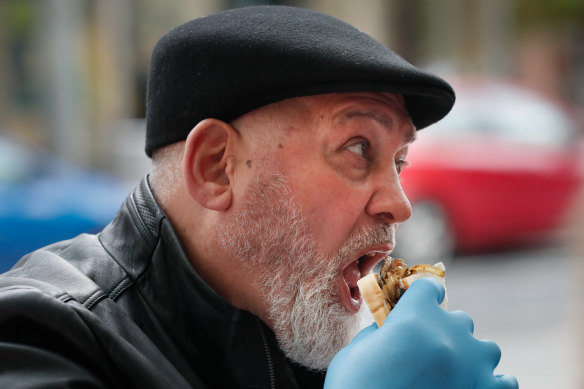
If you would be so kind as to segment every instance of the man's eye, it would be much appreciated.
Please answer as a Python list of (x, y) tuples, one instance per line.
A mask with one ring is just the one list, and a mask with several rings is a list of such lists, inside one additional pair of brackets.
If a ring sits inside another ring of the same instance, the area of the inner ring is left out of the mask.
[(365, 141), (362, 141), (347, 147), (348, 150), (362, 157), (365, 157), (368, 149), (369, 149), (369, 142)]
[(409, 162), (404, 159), (400, 158), (401, 159), (396, 160), (396, 169), (399, 175), (405, 168), (406, 168), (409, 166)]

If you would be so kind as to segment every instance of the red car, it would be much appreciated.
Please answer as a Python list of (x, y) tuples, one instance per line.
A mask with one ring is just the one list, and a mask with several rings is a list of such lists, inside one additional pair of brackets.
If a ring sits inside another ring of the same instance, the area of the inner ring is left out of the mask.
[(514, 247), (536, 239), (549, 238), (560, 226), (583, 179), (582, 130), (580, 118), (566, 106), (520, 86), (491, 80), (469, 80), (464, 82), (453, 83), (457, 96), (457, 101), (451, 113), (442, 121), (428, 129), (419, 132), (419, 138), (411, 147), (408, 159), (411, 164), (402, 174), (402, 185), (412, 204), (413, 217), (397, 229), (397, 254), (413, 260), (447, 259), (456, 253), (464, 253)]

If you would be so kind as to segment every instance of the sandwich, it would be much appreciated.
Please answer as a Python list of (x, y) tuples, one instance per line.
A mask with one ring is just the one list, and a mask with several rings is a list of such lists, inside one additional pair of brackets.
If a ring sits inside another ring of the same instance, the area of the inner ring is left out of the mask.
[[(427, 277), (431, 277), (437, 279), (445, 286), (444, 276), (445, 272), (445, 268), (442, 262), (439, 262), (434, 265), (423, 264), (415, 265), (409, 268), (402, 259), (395, 259), (387, 256), (383, 261), (379, 273), (371, 273), (360, 279), (357, 284), (361, 293), (379, 328), (381, 326), (398, 301), (413, 282), (420, 278)], [(446, 309), (447, 297), (445, 297), (441, 307)]]

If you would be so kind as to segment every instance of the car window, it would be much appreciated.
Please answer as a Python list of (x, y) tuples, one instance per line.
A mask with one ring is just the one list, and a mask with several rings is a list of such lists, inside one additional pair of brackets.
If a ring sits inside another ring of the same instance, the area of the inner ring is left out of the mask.
[(569, 117), (556, 106), (540, 97), (525, 91), (509, 89), (496, 93), (485, 93), (482, 97), (482, 105), (476, 108), (480, 111), (484, 127), (494, 135), (512, 141), (531, 144), (546, 145), (563, 145), (570, 141), (575, 131), (575, 127)]
[(466, 91), (459, 92), (456, 103), (451, 113), (443, 120), (436, 125), (437, 131), (432, 130), (434, 136), (459, 137), (481, 135), (505, 140), (505, 141), (539, 145), (564, 145), (572, 140), (577, 131), (575, 123), (571, 119), (560, 107), (528, 91), (510, 87), (493, 86), (489, 87), (478, 88), (472, 92)]

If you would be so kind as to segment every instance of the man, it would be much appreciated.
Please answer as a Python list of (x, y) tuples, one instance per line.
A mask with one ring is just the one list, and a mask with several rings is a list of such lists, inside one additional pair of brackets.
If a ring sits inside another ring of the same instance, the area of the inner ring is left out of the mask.
[(410, 145), (418, 130), (444, 117), (455, 101), (451, 88), (442, 80), (415, 68), (366, 35), (331, 17), (301, 9), (284, 7), (254, 7), (222, 12), (181, 25), (161, 39), (153, 53), (148, 85), (146, 152), (153, 160), (152, 171), (131, 194), (112, 223), (96, 236), (83, 235), (28, 254), (0, 280), (0, 387), (63, 387), (250, 388), (464, 387), (516, 388), (513, 377), (492, 375), (501, 353), (496, 345), (472, 338), (472, 320), (462, 313), (448, 313), (438, 307), (445, 290), (431, 281), (416, 281), (382, 328), (368, 327), (357, 336), (361, 301), (356, 282), (393, 248), (396, 224), (407, 220), (412, 211), (398, 181)]

